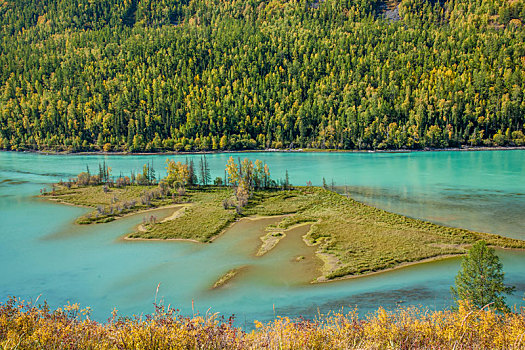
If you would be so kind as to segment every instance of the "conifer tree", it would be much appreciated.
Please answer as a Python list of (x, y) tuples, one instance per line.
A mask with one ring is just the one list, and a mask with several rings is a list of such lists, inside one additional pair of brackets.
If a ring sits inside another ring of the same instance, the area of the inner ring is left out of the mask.
[(200, 169), (200, 173), (201, 183), (204, 185), (208, 185), (208, 184), (211, 180), (211, 176), (210, 171), (206, 157), (207, 156), (201, 156), (200, 164), (199, 165)]
[(485, 241), (480, 241), (474, 244), (462, 261), (461, 268), (456, 277), (455, 282), (455, 286), (450, 289), (456, 302), (461, 300), (468, 301), (470, 305), (480, 309), (489, 304), (493, 303), (493, 307), (502, 311), (507, 311), (508, 307), (505, 302), (505, 294), (511, 294), (515, 288), (504, 285), (504, 274), (502, 270), (502, 265), (493, 248), (488, 247)]
[(196, 171), (195, 172), (195, 167), (193, 159), (191, 159), (189, 164), (190, 180), (190, 185), (194, 185), (198, 183), (198, 179)]

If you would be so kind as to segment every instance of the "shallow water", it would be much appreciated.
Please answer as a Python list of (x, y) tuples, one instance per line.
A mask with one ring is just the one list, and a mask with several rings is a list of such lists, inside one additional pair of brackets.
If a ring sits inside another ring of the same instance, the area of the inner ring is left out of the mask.
[[(93, 318), (104, 320), (115, 306), (124, 315), (152, 313), (156, 287), (161, 282), (158, 298), (187, 314), (191, 313), (192, 299), (196, 309), (202, 313), (209, 309), (227, 316), (235, 313), (239, 324), (251, 327), (254, 319), (267, 320), (279, 315), (314, 317), (320, 312), (357, 306), (362, 313), (373, 311), (381, 305), (388, 308), (410, 304), (422, 305), (432, 308), (444, 308), (451, 304), (449, 289), (459, 266), (459, 258), (409, 267), (369, 277), (318, 285), (300, 284), (312, 276), (308, 273), (317, 266), (309, 248), (301, 244), (300, 233), (288, 235), (272, 252), (261, 258), (254, 258), (259, 234), (267, 224), (264, 220), (255, 225), (236, 224), (231, 231), (210, 244), (196, 244), (188, 242), (122, 241), (121, 237), (142, 221), (141, 214), (103, 225), (79, 226), (73, 223), (86, 209), (52, 203), (34, 198), (41, 188), (59, 180), (71, 177), (88, 167), (94, 172), (103, 159), (112, 167), (114, 175), (139, 171), (145, 162), (153, 161), (158, 173), (163, 175), (166, 156), (50, 156), (35, 154), (0, 152), (0, 302), (12, 295), (34, 300), (41, 294), (54, 308), (70, 301), (93, 307)], [(434, 152), (382, 154), (368, 153), (263, 153), (207, 155), (214, 176), (222, 176), (228, 156), (258, 158), (268, 162), (274, 179), (283, 177), (287, 168), (293, 184), (302, 185), (309, 181), (320, 186), (323, 177), (361, 201), (395, 212), (448, 225), (495, 233), (525, 239), (525, 151)], [(508, 301), (521, 306), (525, 285), (525, 252), (498, 251), (503, 263), (508, 283), (516, 285), (518, 290)], [(213, 283), (228, 270), (240, 266), (248, 267), (221, 289), (211, 290)], [(305, 256), (304, 261), (295, 261), (296, 256)], [(198, 164), (199, 156), (188, 156)], [(183, 161), (187, 156), (171, 157)]]

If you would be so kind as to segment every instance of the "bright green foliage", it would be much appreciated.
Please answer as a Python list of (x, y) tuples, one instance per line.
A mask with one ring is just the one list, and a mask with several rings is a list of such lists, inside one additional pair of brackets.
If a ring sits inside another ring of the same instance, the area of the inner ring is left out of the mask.
[(239, 158), (239, 164), (235, 163), (234, 157), (230, 157), (226, 165), (225, 173), (230, 184), (236, 187), (244, 187), (246, 191), (251, 191), (254, 189), (261, 189), (265, 188), (276, 187), (276, 182), (270, 178), (269, 166), (258, 159), (254, 163), (247, 158), (243, 158), (242, 162)]
[(167, 173), (167, 177), (163, 181), (169, 186), (173, 188), (178, 187), (184, 187), (190, 183), (191, 177), (189, 169), (187, 164), (184, 164), (180, 162), (176, 162), (173, 160), (166, 159), (167, 164), (166, 169)]
[(0, 149), (43, 149), (129, 151), (174, 151), (275, 148), (362, 149), (445, 147), (464, 145), (522, 145), (525, 109), (525, 0), (452, 0), (436, 2), (415, 0), (402, 0), (400, 6), (401, 21), (391, 21), (383, 18), (380, 0), (282, 0), (278, 1), (254, 0), (10, 0), (0, 2)]
[(488, 247), (485, 241), (479, 241), (472, 246), (468, 253), (463, 259), (461, 265), (461, 269), (456, 277), (455, 287), (450, 288), (456, 301), (462, 300), (468, 301), (470, 305), (480, 308), (492, 303), (494, 308), (501, 310), (507, 310), (508, 308), (505, 302), (505, 294), (511, 294), (515, 287), (509, 287), (504, 285), (504, 275), (500, 261), (493, 248)]

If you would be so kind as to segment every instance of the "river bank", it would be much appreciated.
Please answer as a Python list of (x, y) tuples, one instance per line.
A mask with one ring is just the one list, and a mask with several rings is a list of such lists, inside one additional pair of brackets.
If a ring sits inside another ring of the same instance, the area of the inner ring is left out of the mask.
[(270, 148), (262, 149), (238, 150), (220, 150), (198, 151), (172, 151), (150, 152), (134, 152), (112, 151), (108, 152), (102, 151), (55, 151), (33, 150), (22, 150), (18, 151), (8, 150), (0, 150), (0, 152), (27, 153), (32, 153), (46, 155), (76, 155), (80, 156), (93, 155), (137, 156), (160, 155), (202, 155), (209, 154), (258, 153), (262, 152), (275, 153), (409, 153), (432, 152), (461, 151), (493, 151), (516, 150), (525, 150), (525, 146), (464, 146), (460, 147), (440, 148), (408, 149), (354, 149), (349, 150), (339, 149), (312, 149), (308, 148), (286, 149), (274, 149)]

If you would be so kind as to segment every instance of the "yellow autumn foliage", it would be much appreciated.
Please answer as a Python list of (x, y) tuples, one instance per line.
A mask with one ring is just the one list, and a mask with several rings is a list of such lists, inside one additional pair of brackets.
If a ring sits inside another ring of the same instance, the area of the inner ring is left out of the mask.
[(269, 323), (255, 322), (255, 329), (248, 333), (234, 326), (231, 321), (221, 320), (217, 314), (189, 317), (184, 317), (171, 310), (158, 306), (155, 313), (146, 317), (118, 318), (115, 311), (112, 318), (105, 323), (99, 323), (89, 319), (89, 310), (81, 310), (77, 303), (51, 312), (47, 306), (37, 307), (14, 298), (0, 305), (0, 349), (198, 349), (504, 349), (525, 349), (525, 311), (503, 314), (497, 313), (488, 307), (483, 310), (471, 309), (468, 304), (461, 304), (457, 310), (432, 311), (411, 307), (390, 311), (382, 308), (361, 319), (355, 310), (348, 313), (330, 313), (313, 320), (299, 320), (281, 316)]

